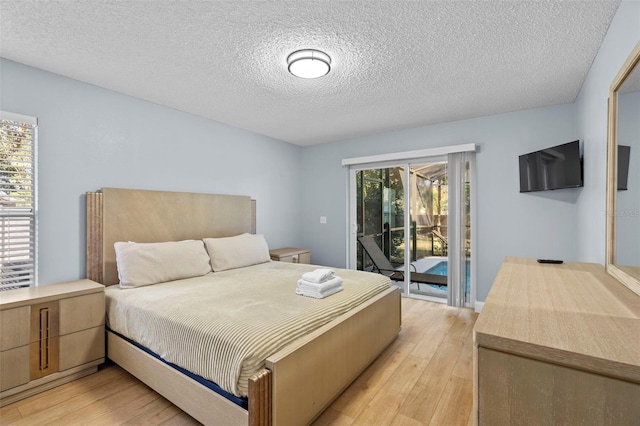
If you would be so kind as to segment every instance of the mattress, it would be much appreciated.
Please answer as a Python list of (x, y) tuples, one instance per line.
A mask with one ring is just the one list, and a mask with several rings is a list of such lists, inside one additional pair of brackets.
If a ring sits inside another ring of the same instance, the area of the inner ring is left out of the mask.
[(318, 328), (390, 287), (390, 280), (382, 275), (343, 269), (335, 269), (337, 275), (343, 278), (344, 290), (321, 300), (297, 295), (294, 290), (302, 273), (313, 270), (316, 266), (271, 261), (253, 266), (208, 274), (204, 276), (130, 289), (121, 289), (117, 286), (106, 287), (107, 326), (111, 329), (156, 353), (163, 359), (215, 383), (225, 390), (237, 396), (247, 396), (249, 378), (264, 367), (266, 358), (308, 333)]

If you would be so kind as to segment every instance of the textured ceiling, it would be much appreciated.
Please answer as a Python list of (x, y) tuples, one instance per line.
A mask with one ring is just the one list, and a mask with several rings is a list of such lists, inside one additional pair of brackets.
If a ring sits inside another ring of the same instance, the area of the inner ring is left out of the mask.
[[(171, 1), (60, 1), (0, 1), (0, 56), (12, 60), (299, 145), (308, 145), (406, 128), (574, 101), (620, 1)], [(313, 47), (331, 55), (333, 68), (327, 76), (313, 80), (298, 79), (287, 72), (286, 57), (294, 50)]]

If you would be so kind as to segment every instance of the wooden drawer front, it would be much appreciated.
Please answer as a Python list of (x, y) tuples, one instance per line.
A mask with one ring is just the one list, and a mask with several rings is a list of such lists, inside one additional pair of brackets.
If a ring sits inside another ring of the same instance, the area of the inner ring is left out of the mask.
[(11, 388), (27, 383), (30, 379), (29, 361), (29, 344), (21, 347), (16, 348), (0, 352), (0, 391), (4, 391)]
[(105, 357), (105, 331), (104, 326), (97, 327), (61, 336), (60, 341), (59, 371), (62, 371)]
[(99, 326), (104, 324), (105, 314), (105, 299), (104, 292), (101, 292), (84, 296), (75, 297), (63, 299), (59, 301), (60, 319), (60, 324), (59, 329), (60, 335), (64, 335), (91, 328)]
[(30, 306), (17, 308), (0, 311), (0, 351), (18, 347), (28, 345), (30, 341)]
[(298, 263), (303, 264), (310, 264), (310, 252), (304, 252), (306, 253), (301, 253), (299, 254)]
[(633, 383), (566, 367), (535, 360), (480, 347), (478, 351), (478, 385), (479, 425), (537, 424), (542, 425), (588, 424), (599, 425), (637, 425), (640, 418), (640, 384)]

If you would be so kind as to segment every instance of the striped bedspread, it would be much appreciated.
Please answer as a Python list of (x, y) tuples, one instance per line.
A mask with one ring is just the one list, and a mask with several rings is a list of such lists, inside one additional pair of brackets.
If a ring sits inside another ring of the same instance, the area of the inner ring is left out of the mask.
[(302, 273), (313, 270), (316, 266), (271, 261), (260, 265), (213, 273), (199, 277), (125, 290), (113, 286), (106, 288), (107, 324), (111, 329), (145, 346), (166, 360), (216, 383), (224, 389), (237, 396), (247, 396), (248, 378), (264, 367), (266, 358), (307, 333), (320, 327), (389, 287), (390, 280), (382, 275), (350, 270), (336, 269), (336, 274), (343, 278), (344, 290), (324, 299), (316, 299), (295, 295), (296, 284)]

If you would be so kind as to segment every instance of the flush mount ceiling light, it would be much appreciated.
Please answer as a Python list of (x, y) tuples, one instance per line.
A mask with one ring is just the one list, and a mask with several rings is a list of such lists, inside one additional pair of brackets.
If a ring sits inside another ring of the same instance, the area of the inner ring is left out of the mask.
[(329, 73), (330, 69), (331, 59), (326, 53), (317, 50), (309, 49), (305, 49), (294, 52), (288, 56), (287, 60), (289, 72), (295, 76), (309, 79), (321, 77)]

